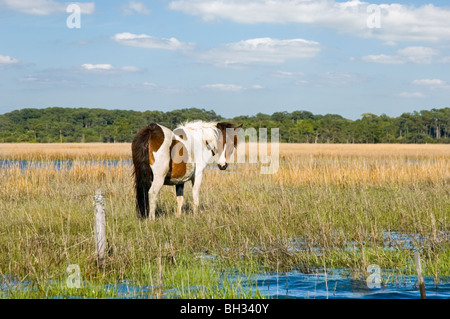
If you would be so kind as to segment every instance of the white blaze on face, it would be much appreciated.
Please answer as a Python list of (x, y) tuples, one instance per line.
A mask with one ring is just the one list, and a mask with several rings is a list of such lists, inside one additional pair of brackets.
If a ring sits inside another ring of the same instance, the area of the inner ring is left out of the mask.
[(226, 149), (226, 143), (224, 146), (224, 149), (220, 156), (218, 163), (221, 167), (222, 166), (226, 165), (226, 155), (225, 157)]

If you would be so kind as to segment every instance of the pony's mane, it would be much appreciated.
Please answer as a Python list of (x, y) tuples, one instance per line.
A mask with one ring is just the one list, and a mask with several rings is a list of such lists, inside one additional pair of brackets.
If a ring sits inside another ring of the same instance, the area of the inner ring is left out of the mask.
[(218, 149), (219, 128), (218, 130), (217, 126), (217, 122), (206, 122), (199, 120), (195, 121), (189, 121), (179, 125), (177, 128), (180, 128), (188, 131), (192, 134), (196, 135), (200, 135), (203, 141), (207, 143), (216, 153)]
[(213, 128), (216, 129), (217, 127), (217, 122), (207, 122), (199, 120), (195, 120), (197, 121), (188, 121), (183, 123), (178, 126), (178, 128), (183, 128), (193, 130), (198, 130), (209, 129)]

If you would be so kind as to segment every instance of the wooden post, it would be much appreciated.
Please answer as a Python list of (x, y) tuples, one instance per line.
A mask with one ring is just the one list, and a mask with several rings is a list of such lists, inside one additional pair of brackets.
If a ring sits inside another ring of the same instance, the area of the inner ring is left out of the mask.
[(163, 276), (162, 262), (162, 258), (160, 255), (158, 258), (158, 284), (157, 299), (161, 299), (162, 297)]
[(416, 271), (417, 271), (419, 287), (420, 291), (421, 299), (426, 299), (425, 287), (424, 280), (422, 274), (422, 270), (420, 256), (420, 254), (417, 250), (414, 255)]
[(94, 201), (95, 207), (95, 247), (97, 258), (98, 265), (103, 265), (105, 259), (106, 241), (106, 233), (105, 210), (105, 204), (104, 193), (100, 188), (95, 191)]

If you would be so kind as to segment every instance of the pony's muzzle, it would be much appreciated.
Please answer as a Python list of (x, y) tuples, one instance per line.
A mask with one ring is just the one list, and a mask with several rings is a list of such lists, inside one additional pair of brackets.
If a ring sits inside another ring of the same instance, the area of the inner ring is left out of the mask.
[(218, 166), (220, 170), (224, 170), (228, 167), (228, 163), (223, 164), (225, 165), (218, 164)]

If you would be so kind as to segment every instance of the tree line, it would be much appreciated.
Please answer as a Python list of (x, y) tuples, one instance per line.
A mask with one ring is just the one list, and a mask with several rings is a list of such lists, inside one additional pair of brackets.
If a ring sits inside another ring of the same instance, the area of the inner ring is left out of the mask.
[(41, 109), (25, 108), (0, 115), (0, 142), (34, 142), (38, 143), (67, 142), (130, 142), (138, 130), (152, 122), (156, 122), (173, 129), (180, 123), (190, 120), (219, 121), (230, 121), (236, 124), (242, 124), (246, 128), (279, 128), (281, 142), (302, 143), (450, 143), (450, 108), (434, 109), (402, 114), (397, 117), (390, 117), (384, 114), (379, 116), (371, 113), (366, 113), (356, 120), (350, 120), (336, 114), (316, 115), (308, 111), (276, 112), (271, 115), (261, 113), (251, 116), (239, 116), (227, 119), (211, 110), (192, 108), (181, 109), (166, 112), (154, 111), (111, 110), (95, 108), (70, 108), (52, 107)]

